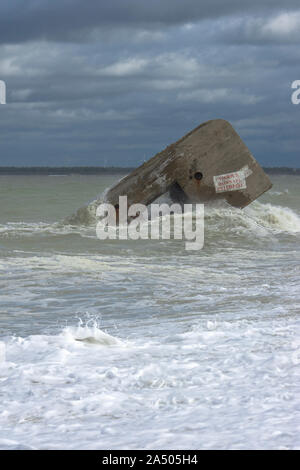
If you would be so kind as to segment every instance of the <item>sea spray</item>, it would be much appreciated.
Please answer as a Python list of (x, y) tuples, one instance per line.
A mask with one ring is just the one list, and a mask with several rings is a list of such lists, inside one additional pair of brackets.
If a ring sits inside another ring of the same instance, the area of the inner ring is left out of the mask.
[(5, 362), (6, 358), (6, 349), (5, 344), (4, 342), (0, 342), (0, 364)]
[(69, 340), (73, 340), (87, 344), (99, 345), (104, 346), (121, 346), (125, 344), (119, 339), (115, 337), (100, 329), (100, 326), (98, 318), (88, 318), (85, 322), (80, 319), (77, 327), (69, 326), (63, 329), (62, 335), (66, 337)]

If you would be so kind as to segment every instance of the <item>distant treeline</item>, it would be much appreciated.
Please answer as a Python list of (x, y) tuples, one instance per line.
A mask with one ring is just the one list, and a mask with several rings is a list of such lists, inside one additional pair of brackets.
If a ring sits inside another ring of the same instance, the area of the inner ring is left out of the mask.
[[(8, 167), (0, 166), (0, 175), (70, 175), (74, 174), (87, 175), (116, 174), (130, 173), (134, 168), (132, 167), (80, 167), (79, 166), (75, 167)], [(264, 167), (264, 170), (269, 174), (273, 174), (300, 175), (300, 168), (276, 167)]]
[(76, 174), (85, 175), (108, 174), (113, 174), (128, 173), (135, 168), (113, 167), (8, 167), (0, 166), (0, 174), (5, 175), (69, 175)]

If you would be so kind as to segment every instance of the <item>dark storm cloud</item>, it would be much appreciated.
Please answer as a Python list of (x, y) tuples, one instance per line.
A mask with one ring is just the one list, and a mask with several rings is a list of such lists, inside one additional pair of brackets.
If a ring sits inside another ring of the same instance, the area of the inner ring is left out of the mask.
[(295, 10), (296, 2), (287, 2), (283, 11), (278, 1), (251, 2), (209, 1), (180, 2), (176, 0), (161, 2), (131, 1), (99, 2), (53, 1), (0, 2), (0, 79), (7, 82), (7, 106), (0, 105), (0, 165), (137, 165), (205, 120), (221, 117), (231, 121), (259, 161), (267, 165), (298, 165), (298, 149), (300, 144), (298, 125), (300, 108), (291, 104), (291, 82), (297, 79), (300, 54), (297, 45), (300, 22), (299, 10)]
[(283, 5), (282, 0), (212, 0), (208, 1), (190, 0), (153, 0), (149, 1), (135, 0), (114, 0), (110, 1), (98, 0), (28, 0), (21, 2), (17, 0), (1, 0), (0, 9), (0, 43), (17, 43), (30, 40), (42, 39), (58, 41), (71, 40), (81, 41), (93, 36), (97, 30), (123, 27), (128, 28), (159, 28), (199, 21), (210, 18), (218, 18), (227, 15), (251, 12), (256, 14), (261, 11), (267, 11), (271, 9), (280, 9), (284, 6), (285, 11), (296, 9), (300, 6), (298, 0), (286, 0)]

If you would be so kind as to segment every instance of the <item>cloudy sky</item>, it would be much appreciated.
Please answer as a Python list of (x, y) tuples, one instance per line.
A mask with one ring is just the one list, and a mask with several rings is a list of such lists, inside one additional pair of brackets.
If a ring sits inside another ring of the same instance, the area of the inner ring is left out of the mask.
[(291, 103), (292, 81), (300, 79), (300, 0), (152, 0), (0, 0), (0, 79), (7, 83), (7, 105), (0, 105), (0, 165), (26, 166), (31, 165), (50, 166), (79, 165), (133, 166), (141, 163), (204, 121), (222, 117), (232, 123), (257, 159), (265, 166), (299, 166), (300, 131), (300, 107)]

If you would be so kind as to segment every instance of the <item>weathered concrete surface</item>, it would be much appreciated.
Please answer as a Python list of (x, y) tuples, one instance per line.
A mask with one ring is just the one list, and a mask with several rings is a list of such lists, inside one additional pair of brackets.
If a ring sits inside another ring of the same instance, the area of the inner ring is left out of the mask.
[(117, 206), (119, 196), (127, 195), (129, 205), (136, 203), (148, 204), (167, 191), (175, 188), (177, 194), (181, 193), (191, 202), (203, 202), (223, 198), (233, 206), (241, 208), (246, 206), (272, 187), (270, 180), (231, 125), (226, 120), (219, 119), (205, 122), (155, 156), (124, 178), (107, 193), (106, 200)]

